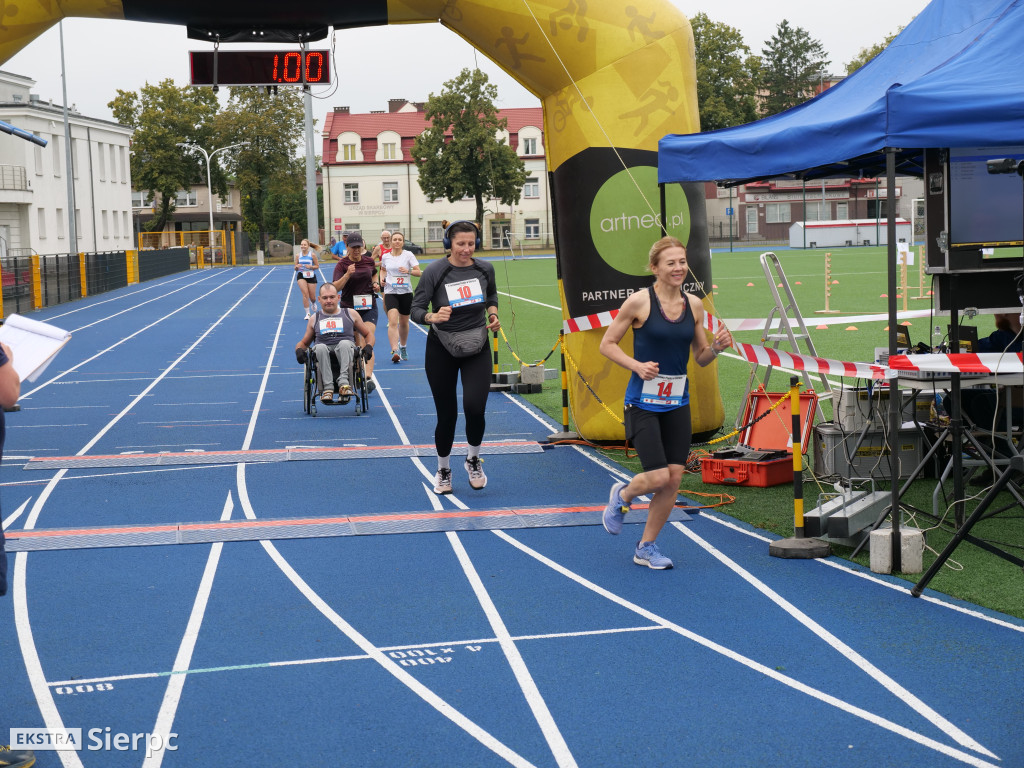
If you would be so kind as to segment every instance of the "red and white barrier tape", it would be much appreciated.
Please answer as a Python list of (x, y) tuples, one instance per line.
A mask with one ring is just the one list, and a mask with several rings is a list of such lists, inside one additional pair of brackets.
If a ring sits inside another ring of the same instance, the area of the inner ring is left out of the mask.
[(846, 362), (790, 353), (776, 349), (736, 342), (734, 349), (742, 359), (757, 365), (785, 368), (800, 371), (853, 378), (881, 379), (890, 377), (891, 373), (885, 366), (874, 364)]
[(1018, 374), (1024, 372), (1024, 358), (1021, 353), (988, 353), (976, 354), (959, 353), (949, 354), (895, 355), (889, 358), (888, 366), (895, 372), (965, 373)]

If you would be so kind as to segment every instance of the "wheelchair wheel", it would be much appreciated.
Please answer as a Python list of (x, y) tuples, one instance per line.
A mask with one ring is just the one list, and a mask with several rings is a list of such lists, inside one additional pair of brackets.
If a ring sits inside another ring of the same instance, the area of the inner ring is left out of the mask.
[(317, 414), (317, 401), (320, 394), (317, 384), (317, 370), (315, 354), (311, 348), (308, 352), (306, 368), (307, 372), (306, 386), (308, 394), (308, 408), (307, 413), (315, 417)]
[(311, 406), (313, 399), (313, 387), (312, 380), (313, 370), (308, 355), (304, 368), (304, 383), (303, 406), (304, 413), (311, 414)]
[(369, 407), (367, 398), (365, 361), (362, 356), (361, 351), (357, 350), (354, 360), (353, 373), (353, 388), (355, 393), (356, 407), (357, 412), (367, 413)]

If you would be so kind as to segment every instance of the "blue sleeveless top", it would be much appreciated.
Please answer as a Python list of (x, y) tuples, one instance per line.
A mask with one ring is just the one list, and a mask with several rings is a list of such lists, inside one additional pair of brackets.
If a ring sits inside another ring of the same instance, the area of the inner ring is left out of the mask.
[[(695, 320), (688, 301), (684, 300), (684, 309), (680, 317), (674, 321), (667, 319), (652, 285), (648, 289), (650, 300), (650, 311), (647, 319), (642, 326), (633, 329), (634, 341), (633, 359), (643, 362), (653, 361), (659, 363), (659, 377), (686, 375), (692, 341), (696, 333)], [(625, 394), (624, 404), (650, 411), (667, 411), (689, 404), (688, 380), (686, 381), (680, 398), (679, 393), (666, 388), (666, 383), (661, 384), (662, 393), (666, 397), (660, 397), (657, 391), (653, 391), (658, 385), (643, 381), (634, 371), (629, 380)], [(643, 392), (645, 383), (648, 385), (648, 393)]]

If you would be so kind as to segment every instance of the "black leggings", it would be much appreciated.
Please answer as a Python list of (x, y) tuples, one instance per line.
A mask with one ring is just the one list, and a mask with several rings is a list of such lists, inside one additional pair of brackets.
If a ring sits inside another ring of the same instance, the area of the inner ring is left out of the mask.
[(437, 417), (435, 432), (435, 446), (439, 456), (445, 457), (450, 455), (454, 440), (458, 414), (457, 386), (460, 373), (462, 381), (466, 436), (469, 445), (478, 446), (482, 443), (485, 427), (485, 412), (490, 386), (491, 367), (490, 348), (487, 344), (480, 352), (470, 357), (456, 358), (446, 351), (434, 333), (428, 333), (424, 361), (425, 371), (434, 400)]

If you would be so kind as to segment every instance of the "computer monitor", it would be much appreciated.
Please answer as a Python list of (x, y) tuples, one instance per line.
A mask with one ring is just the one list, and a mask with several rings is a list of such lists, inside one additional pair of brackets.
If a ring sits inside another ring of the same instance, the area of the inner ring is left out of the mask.
[[(959, 347), (958, 352), (965, 353), (978, 353), (978, 330), (976, 326), (972, 325), (960, 325), (958, 329)], [(947, 328), (948, 338), (952, 340), (952, 326), (948, 324)]]

